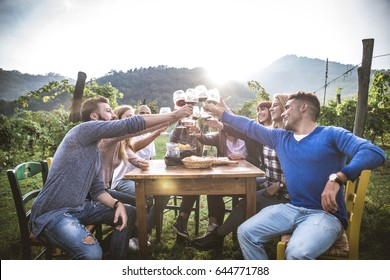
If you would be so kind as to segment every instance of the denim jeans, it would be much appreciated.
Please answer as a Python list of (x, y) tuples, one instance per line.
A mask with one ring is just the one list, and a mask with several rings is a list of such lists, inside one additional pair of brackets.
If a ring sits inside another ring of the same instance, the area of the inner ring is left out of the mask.
[[(223, 224), (219, 228), (217, 233), (221, 236), (225, 236), (234, 231), (237, 230), (238, 226), (243, 223), (246, 219), (246, 199), (242, 197), (239, 201), (236, 207), (233, 208), (232, 211)], [(256, 192), (256, 212), (260, 211), (264, 208), (269, 206), (281, 203), (288, 203), (289, 200), (280, 195), (268, 196), (265, 195), (265, 189), (262, 189)]]
[[(96, 239), (83, 225), (99, 223), (115, 226), (113, 222), (114, 218), (115, 210), (108, 207), (98, 202), (92, 201), (85, 201), (83, 210), (78, 212), (65, 213), (57, 219), (50, 222), (41, 233), (40, 237), (57, 247), (63, 250), (73, 259), (102, 259), (102, 250), (100, 244)], [(120, 231), (114, 229), (110, 243), (110, 259), (127, 259), (128, 245), (130, 237), (134, 228), (136, 215), (134, 206), (125, 205), (128, 217), (127, 226)], [(86, 242), (87, 236), (93, 236), (94, 242)]]
[(268, 259), (263, 244), (283, 234), (294, 232), (288, 244), (286, 251), (286, 259), (315, 259), (330, 248), (333, 244), (343, 233), (343, 229), (339, 220), (333, 215), (321, 210), (316, 210), (293, 206), (289, 203), (273, 205), (265, 208), (242, 224), (238, 229), (238, 239), (243, 255), (245, 259)]

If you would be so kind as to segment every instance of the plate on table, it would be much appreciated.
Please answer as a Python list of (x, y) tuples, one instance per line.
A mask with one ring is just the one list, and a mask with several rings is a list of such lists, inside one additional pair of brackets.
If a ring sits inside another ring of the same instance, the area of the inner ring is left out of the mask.
[(223, 165), (238, 164), (239, 162), (235, 160), (231, 160), (227, 157), (218, 157), (213, 159), (213, 165)]

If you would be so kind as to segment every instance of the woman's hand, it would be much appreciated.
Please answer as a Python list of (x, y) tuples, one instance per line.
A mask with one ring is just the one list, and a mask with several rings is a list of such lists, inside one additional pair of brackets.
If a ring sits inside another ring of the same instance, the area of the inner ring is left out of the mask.
[(138, 159), (137, 163), (137, 167), (138, 167), (142, 170), (147, 170), (149, 167), (149, 162), (146, 160), (141, 158), (139, 159)]
[(240, 154), (236, 153), (232, 154), (228, 157), (230, 160), (239, 160), (246, 159), (246, 157)]

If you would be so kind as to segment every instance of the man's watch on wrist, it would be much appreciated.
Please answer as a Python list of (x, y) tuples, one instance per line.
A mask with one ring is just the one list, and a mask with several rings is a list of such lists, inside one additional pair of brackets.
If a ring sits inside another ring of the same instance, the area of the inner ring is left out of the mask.
[(344, 183), (340, 177), (335, 173), (334, 173), (329, 176), (329, 180), (337, 183), (340, 185), (343, 185)]
[(279, 184), (279, 188), (284, 188), (285, 186), (285, 184), (284, 183), (280, 181)]

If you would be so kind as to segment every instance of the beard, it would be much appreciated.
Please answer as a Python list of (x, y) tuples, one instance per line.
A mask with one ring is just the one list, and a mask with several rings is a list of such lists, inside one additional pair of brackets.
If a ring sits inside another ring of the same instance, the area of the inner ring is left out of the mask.
[(116, 119), (114, 118), (108, 119), (101, 117), (103, 116), (99, 113), (96, 115), (98, 115), (98, 119), (96, 120), (103, 121), (108, 121)]
[(105, 121), (105, 119), (100, 115), (102, 114), (98, 113), (97, 116), (98, 114), (98, 119), (96, 120)]

